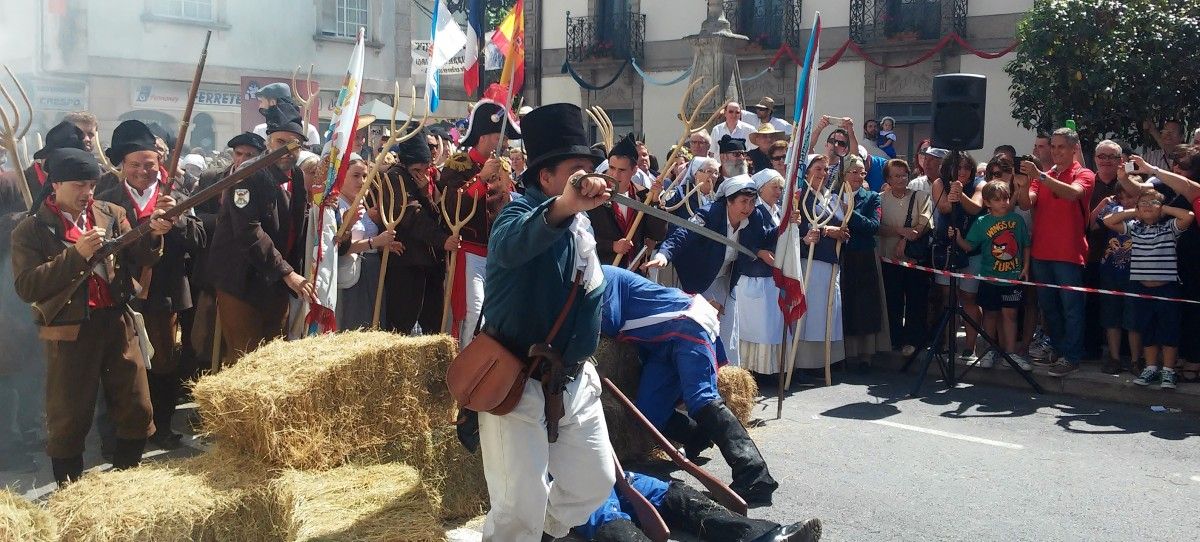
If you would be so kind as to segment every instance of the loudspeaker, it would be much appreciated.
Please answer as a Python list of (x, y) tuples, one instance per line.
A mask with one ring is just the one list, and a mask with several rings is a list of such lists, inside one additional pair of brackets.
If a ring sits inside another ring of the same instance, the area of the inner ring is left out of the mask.
[(968, 150), (981, 149), (983, 145), (983, 135), (985, 123), (986, 77), (982, 75), (960, 73), (939, 75), (933, 78), (932, 92), (933, 110), (933, 123), (932, 146), (952, 150)]

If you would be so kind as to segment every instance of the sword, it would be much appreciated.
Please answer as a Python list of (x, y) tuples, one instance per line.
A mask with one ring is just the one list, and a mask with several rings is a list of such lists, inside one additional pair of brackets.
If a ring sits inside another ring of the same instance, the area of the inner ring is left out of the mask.
[(570, 180), (572, 184), (577, 190), (581, 186), (583, 179), (592, 177), (604, 180), (610, 187), (609, 193), (611, 202), (626, 206), (669, 223), (686, 229), (713, 241), (732, 248), (754, 260), (758, 259), (757, 255), (739, 243), (702, 225), (680, 217), (638, 200), (616, 192), (611, 188), (618, 183), (613, 177), (598, 173), (589, 173)]

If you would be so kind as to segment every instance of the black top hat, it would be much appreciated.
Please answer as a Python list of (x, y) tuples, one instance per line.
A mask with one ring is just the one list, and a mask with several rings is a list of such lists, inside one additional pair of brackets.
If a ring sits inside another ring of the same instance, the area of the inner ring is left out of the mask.
[(591, 149), (585, 130), (582, 111), (579, 106), (567, 103), (557, 103), (536, 108), (523, 118), (525, 148), (528, 155), (527, 168), (523, 176), (524, 186), (536, 186), (536, 174), (544, 166), (551, 165), (568, 158), (585, 158), (591, 160), (594, 166), (602, 161), (603, 155)]
[(47, 158), (50, 151), (57, 149), (70, 148), (85, 150), (84, 140), (84, 134), (81, 129), (72, 123), (67, 121), (63, 121), (49, 130), (46, 135), (44, 147), (33, 154), (33, 159), (42, 159)]
[[(461, 137), (460, 146), (467, 147), (474, 147), (478, 142), (480, 136), (489, 134), (500, 133), (501, 125), (505, 122), (503, 116), (506, 110), (500, 103), (487, 99), (481, 99), (473, 109), (466, 130)], [(508, 139), (513, 140), (523, 138), (520, 126), (510, 115), (505, 132)]]
[(718, 141), (719, 153), (726, 153), (742, 151), (742, 152), (746, 151), (746, 140), (742, 138), (734, 138), (729, 135), (725, 135)]
[(264, 110), (263, 114), (267, 123), (266, 133), (269, 134), (280, 131), (286, 131), (294, 133), (300, 136), (301, 140), (307, 142), (302, 116), (298, 108), (288, 100), (279, 100), (276, 104)]
[(227, 148), (235, 148), (239, 146), (250, 146), (261, 152), (265, 150), (265, 142), (261, 135), (251, 132), (245, 132), (232, 137), (227, 143)]
[(394, 146), (389, 150), (396, 153), (398, 162), (405, 165), (428, 163), (432, 161), (432, 154), (427, 141), (427, 129), (422, 128), (418, 134)]
[(636, 163), (639, 158), (639, 154), (636, 142), (633, 133), (629, 133), (615, 144), (612, 150), (607, 153), (608, 158), (616, 156), (625, 157)]
[(158, 151), (155, 137), (147, 125), (137, 120), (126, 120), (118, 125), (114, 130), (111, 140), (111, 147), (104, 152), (113, 165), (119, 165), (127, 154), (138, 151)]

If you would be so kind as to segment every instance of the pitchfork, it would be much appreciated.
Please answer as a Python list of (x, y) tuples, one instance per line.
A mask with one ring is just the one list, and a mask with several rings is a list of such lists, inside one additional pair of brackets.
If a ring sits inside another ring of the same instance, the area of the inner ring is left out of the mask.
[[(687, 99), (691, 96), (696, 85), (700, 83), (701, 77), (691, 82), (684, 95), (684, 100), (680, 107), (679, 118), (684, 124), (683, 134), (674, 148), (669, 154), (665, 163), (672, 164), (688, 138), (692, 132), (698, 129), (703, 129), (720, 115), (720, 109), (713, 113), (705, 123), (701, 125), (695, 124), (704, 106), (718, 90), (718, 86), (712, 87), (697, 103), (690, 115), (687, 114), (686, 107)], [(625, 236), (625, 240), (631, 242), (645, 214), (639, 211)], [(670, 171), (669, 167), (662, 170), (654, 184), (659, 185), (664, 181), (666, 174)], [(646, 195), (644, 203), (649, 204), (657, 196), (652, 191)], [(619, 266), (624, 254), (617, 254), (613, 262), (613, 266)], [(669, 189), (674, 190), (682, 180), (676, 180)]]
[(20, 151), (19, 141), (24, 138), (31, 126), (33, 113), (31, 103), (24, 88), (8, 66), (4, 64), (4, 69), (15, 85), (29, 115), (23, 119), (21, 113), (22, 109), (9, 91), (7, 85), (0, 83), (0, 95), (4, 97), (5, 104), (0, 105), (0, 144), (7, 150), (15, 168), (19, 182), (19, 189), (27, 209), (32, 209), (34, 202), (24, 175), (25, 168)]
[[(442, 192), (439, 202), (442, 216), (449, 227), (451, 236), (458, 236), (463, 229), (475, 215), (480, 198), (472, 197), (472, 208), (465, 218), (459, 219), (462, 210), (463, 188), (457, 188), (457, 201), (455, 209), (455, 220), (451, 220), (447, 211), (446, 192)], [(456, 273), (458, 250), (450, 251), (450, 257), (447, 268), (447, 274), (444, 284), (443, 319), (441, 333), (448, 333), (453, 319), (450, 314), (450, 305), (453, 282)]]
[(311, 111), (311, 107), (313, 94), (312, 79), (314, 66), (311, 63), (305, 82), (305, 88), (308, 98), (301, 97), (298, 88), (296, 78), (301, 66), (297, 66), (292, 75), (291, 82), (292, 84), (291, 89), (294, 100), (301, 105), (302, 128), (307, 135), (308, 125), (308, 121)]
[(609, 116), (603, 108), (599, 106), (592, 106), (585, 111), (589, 117), (596, 125), (599, 132), (601, 141), (603, 142), (607, 150), (612, 150), (615, 140), (614, 126)]

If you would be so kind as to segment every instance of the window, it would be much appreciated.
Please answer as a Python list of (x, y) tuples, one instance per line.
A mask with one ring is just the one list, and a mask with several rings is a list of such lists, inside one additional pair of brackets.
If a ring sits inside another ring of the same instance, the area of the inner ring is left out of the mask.
[(360, 27), (367, 28), (368, 18), (369, 0), (335, 0), (334, 28), (331, 35), (353, 38), (357, 36), (357, 32)]
[(195, 21), (202, 21), (206, 22), (214, 20), (214, 0), (155, 0), (153, 12), (157, 16)]

